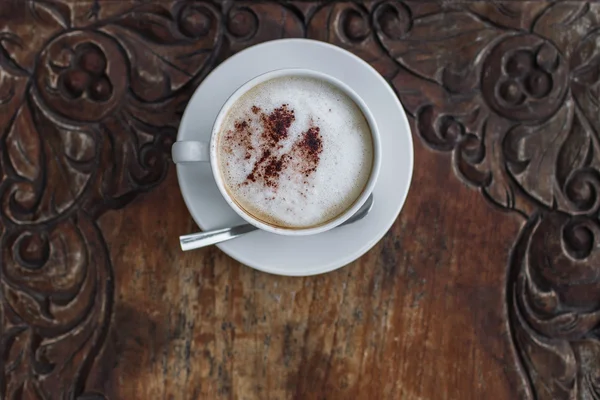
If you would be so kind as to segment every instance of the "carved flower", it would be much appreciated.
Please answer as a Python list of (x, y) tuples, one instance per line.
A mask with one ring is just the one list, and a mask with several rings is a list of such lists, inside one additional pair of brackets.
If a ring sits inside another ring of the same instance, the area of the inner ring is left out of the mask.
[(516, 119), (522, 121), (537, 121), (542, 120), (554, 114), (563, 101), (564, 92), (566, 88), (567, 70), (566, 62), (559, 54), (553, 44), (534, 35), (526, 34), (512, 36), (502, 41), (491, 50), (483, 66), (482, 85), (482, 92), (485, 100), (498, 114), (510, 119)]
[(90, 43), (79, 46), (74, 50), (74, 57), (71, 57), (69, 65), (64, 68), (59, 68), (58, 89), (62, 94), (69, 96), (75, 99), (85, 96), (96, 102), (106, 102), (112, 95), (112, 84), (106, 73), (107, 60), (103, 51), (96, 45)]
[[(407, 111), (417, 119), (419, 136), (435, 150), (454, 152), (453, 159), (465, 161), (457, 170), (466, 182), (482, 189), (488, 199), (498, 206), (515, 210), (525, 215), (530, 214), (540, 203), (549, 208), (556, 207), (569, 213), (588, 214), (598, 212), (600, 182), (598, 149), (593, 132), (600, 132), (600, 116), (598, 112), (600, 51), (597, 27), (600, 4), (557, 4), (545, 9), (517, 4), (499, 7), (497, 12), (486, 8), (486, 17), (481, 16), (484, 5), (473, 4), (452, 10), (431, 8), (426, 14), (418, 15), (403, 2), (385, 2), (387, 10), (392, 3), (402, 27), (390, 34), (392, 24), (375, 23), (376, 34), (381, 44), (400, 67), (392, 79)], [(483, 158), (463, 159), (463, 149), (446, 142), (440, 129), (448, 117), (458, 121), (470, 135), (474, 135)], [(491, 151), (493, 143), (504, 143), (499, 151)], [(496, 168), (503, 163), (507, 163), (507, 169)], [(473, 175), (466, 170), (479, 172)], [(506, 18), (507, 12), (514, 17)]]
[[(0, 273), (3, 366), (0, 390), (0, 398), (94, 397), (84, 393), (86, 375), (107, 333), (111, 316), (112, 270), (102, 237), (93, 219), (107, 209), (123, 206), (135, 196), (160, 182), (167, 170), (167, 158), (183, 106), (193, 88), (192, 83), (208, 71), (213, 49), (217, 45), (220, 14), (206, 2), (170, 3), (138, 5), (116, 15), (117, 2), (95, 3), (87, 16), (82, 16), (78, 7), (73, 8), (58, 2), (1, 2), (0, 8), (0, 124), (6, 151), (1, 167), (0, 195), (3, 219), (8, 223), (1, 229), (3, 248)], [(103, 20), (98, 15), (111, 16)]]
[(600, 106), (600, 4), (578, 2), (493, 4), (482, 2), (446, 6), (411, 7), (412, 3), (386, 2), (398, 10), (409, 9), (396, 20), (410, 20), (392, 31), (397, 24), (374, 24), (378, 41), (398, 65), (392, 79), (407, 112), (416, 120), (416, 131), (425, 144), (437, 151), (451, 152), (455, 170), (461, 179), (478, 188), (493, 205), (520, 213), (527, 221), (512, 253), (507, 285), (507, 307), (512, 339), (523, 371), (526, 392), (529, 397), (543, 399), (579, 399), (596, 398), (600, 392), (600, 376), (594, 366), (599, 360), (600, 287), (597, 250), (600, 237)]
[[(57, 4), (33, 2), (21, 5), (22, 10), (29, 7), (33, 16), (37, 16), (35, 40), (28, 40), (6, 32), (0, 40), (6, 56), (0, 60), (8, 74), (2, 75), (1, 87), (6, 93), (2, 106), (9, 120), (3, 121), (8, 128), (6, 140), (9, 145), (10, 167), (0, 194), (5, 215), (17, 223), (35, 224), (50, 221), (69, 212), (74, 212), (88, 193), (94, 196), (106, 196), (114, 202), (108, 207), (117, 206), (136, 194), (158, 183), (166, 171), (168, 145), (173, 140), (182, 106), (189, 94), (185, 89), (189, 82), (206, 71), (211, 52), (218, 40), (217, 30), (219, 13), (205, 2), (177, 3), (161, 5), (153, 4), (137, 7), (108, 20), (78, 20), (68, 7)], [(15, 27), (24, 22), (14, 19), (6, 22), (8, 28)], [(33, 60), (31, 46), (38, 46), (38, 61)], [(100, 201), (87, 198), (87, 204), (97, 205)], [(18, 15), (18, 10), (12, 10), (12, 15)]]
[[(166, 174), (170, 149), (183, 108), (199, 82), (215, 64), (237, 50), (258, 42), (286, 36), (303, 36), (304, 28), (300, 19), (283, 6), (269, 6), (253, 2), (219, 3), (206, 1), (111, 2), (37, 1), (0, 1), (0, 125), (6, 149), (0, 168), (0, 191), (3, 225), (0, 230), (3, 247), (0, 266), (2, 376), (0, 380), (0, 398), (51, 398), (103, 399), (102, 394), (86, 391), (87, 376), (106, 337), (112, 316), (112, 269), (104, 240), (94, 220), (108, 209), (123, 207), (138, 194), (156, 186)], [(287, 15), (285, 30), (269, 29)]]

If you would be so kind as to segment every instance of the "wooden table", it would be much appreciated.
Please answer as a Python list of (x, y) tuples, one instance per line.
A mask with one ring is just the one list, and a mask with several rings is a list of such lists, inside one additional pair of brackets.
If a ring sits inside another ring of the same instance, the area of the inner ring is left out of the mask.
[[(600, 207), (600, 3), (554, 2), (294, 1), (4, 1), (0, 3), (1, 252), (0, 399), (520, 399), (600, 399), (600, 269), (598, 212)], [(344, 47), (373, 65), (394, 87), (410, 119), (415, 140), (415, 170), (410, 195), (399, 217), (383, 240), (358, 261), (333, 273), (307, 278), (272, 277), (239, 264), (215, 248), (186, 253), (179, 251), (177, 236), (197, 229), (183, 204), (169, 153), (183, 109), (197, 85), (221, 61), (252, 44), (285, 37), (308, 37)]]

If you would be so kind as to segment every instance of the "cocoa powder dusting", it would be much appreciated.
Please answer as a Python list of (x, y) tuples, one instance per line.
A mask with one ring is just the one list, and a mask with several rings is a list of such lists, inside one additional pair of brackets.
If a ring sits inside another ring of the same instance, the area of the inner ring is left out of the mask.
[(320, 127), (311, 127), (308, 131), (304, 133), (300, 145), (306, 152), (309, 157), (315, 162), (322, 151), (322, 140), (320, 136)]
[(251, 112), (257, 116), (262, 126), (262, 130), (259, 140), (258, 147), (252, 146), (252, 131), (257, 125), (252, 126), (252, 119), (238, 121), (234, 124), (235, 132), (229, 131), (226, 137), (228, 141), (233, 140), (236, 145), (243, 150), (243, 159), (250, 160), (254, 154), (256, 161), (242, 185), (259, 184), (277, 190), (281, 175), (285, 170), (296, 171), (303, 176), (303, 182), (308, 185), (307, 177), (317, 170), (323, 148), (323, 144), (319, 126), (313, 126), (303, 133), (297, 141), (293, 144), (288, 152), (282, 152), (283, 146), (280, 142), (288, 137), (290, 127), (295, 120), (294, 110), (289, 109), (288, 104), (283, 104), (267, 115), (258, 106), (252, 106)]
[(271, 113), (268, 115), (262, 113), (261, 118), (264, 130), (262, 136), (270, 145), (274, 146), (284, 139), (288, 136), (288, 130), (295, 119), (294, 111), (288, 109), (287, 104), (283, 104), (281, 107), (277, 108)]
[(248, 122), (244, 120), (245, 121), (239, 121), (235, 123), (235, 127), (238, 132), (243, 130), (247, 128), (248, 126)]
[[(225, 150), (229, 153), (233, 153), (233, 145), (239, 146), (246, 150), (246, 156), (253, 150), (251, 139), (251, 134), (250, 127), (247, 121), (243, 121), (237, 121), (234, 125), (235, 130), (230, 130), (226, 133), (225, 137), (225, 141), (226, 145), (224, 146)], [(251, 157), (247, 157), (248, 160)]]
[(323, 147), (322, 139), (320, 133), (320, 128), (313, 126), (303, 133), (299, 141), (294, 144), (292, 152), (296, 153), (296, 158), (298, 161), (298, 165), (302, 174), (307, 177), (316, 170), (320, 160), (320, 154), (322, 153)]

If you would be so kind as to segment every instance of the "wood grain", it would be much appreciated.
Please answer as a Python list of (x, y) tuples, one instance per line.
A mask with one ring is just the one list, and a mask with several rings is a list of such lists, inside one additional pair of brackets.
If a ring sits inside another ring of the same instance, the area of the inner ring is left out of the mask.
[[(0, 314), (0, 399), (482, 399), (600, 399), (598, 254), (600, 194), (600, 3), (578, 1), (554, 2), (279, 1), (5, 1), (0, 3)], [(223, 59), (254, 44), (284, 37), (307, 37), (336, 44), (360, 56), (376, 68), (393, 86), (410, 118), (415, 141), (415, 172), (408, 202), (387, 236), (365, 256), (343, 269), (318, 277), (286, 278), (255, 272), (212, 248), (184, 254), (178, 250), (176, 235), (196, 229), (181, 199), (169, 153), (183, 109), (197, 85)]]

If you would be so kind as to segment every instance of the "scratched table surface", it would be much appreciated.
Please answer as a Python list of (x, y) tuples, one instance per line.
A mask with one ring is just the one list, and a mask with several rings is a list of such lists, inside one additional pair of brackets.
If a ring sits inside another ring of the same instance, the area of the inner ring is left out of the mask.
[[(5, 1), (0, 1), (0, 399), (462, 399), (600, 399), (600, 222), (600, 3), (565, 2), (285, 1)], [(286, 37), (307, 37), (339, 45), (367, 61), (385, 77), (403, 103), (415, 140), (415, 170), (410, 195), (399, 217), (382, 241), (358, 261), (330, 274), (304, 278), (277, 277), (251, 270), (213, 248), (182, 254), (176, 236), (197, 230), (184, 205), (169, 154), (184, 107), (197, 86), (222, 60), (255, 43)]]

